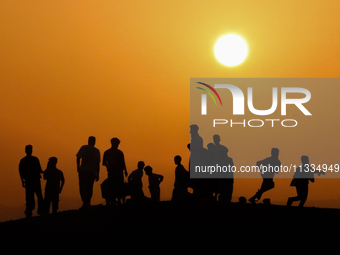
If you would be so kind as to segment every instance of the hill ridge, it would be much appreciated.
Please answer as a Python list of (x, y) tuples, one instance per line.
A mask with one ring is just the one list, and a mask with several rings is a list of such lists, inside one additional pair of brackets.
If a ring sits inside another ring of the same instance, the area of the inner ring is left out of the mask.
[(312, 232), (321, 227), (330, 226), (334, 227), (339, 225), (338, 218), (340, 214), (340, 210), (331, 208), (327, 209), (323, 208), (308, 207), (302, 208), (281, 206), (283, 205), (246, 204), (232, 203), (228, 206), (217, 203), (200, 203), (178, 204), (168, 201), (163, 201), (156, 204), (126, 204), (118, 206), (108, 207), (101, 205), (96, 205), (87, 210), (72, 210), (62, 211), (54, 215), (39, 216), (8, 221), (0, 223), (0, 235), (4, 244), (14, 246), (18, 243), (29, 245), (39, 240), (40, 245), (48, 247), (58, 244), (60, 246), (73, 246), (80, 247), (88, 242), (94, 243), (109, 244), (114, 240), (122, 242), (126, 238), (130, 239), (157, 238), (174, 232), (180, 235), (191, 233), (216, 233), (220, 230), (226, 230), (223, 235), (228, 236), (242, 235), (246, 232), (248, 236), (257, 235), (262, 232), (268, 231), (275, 235), (296, 228)]

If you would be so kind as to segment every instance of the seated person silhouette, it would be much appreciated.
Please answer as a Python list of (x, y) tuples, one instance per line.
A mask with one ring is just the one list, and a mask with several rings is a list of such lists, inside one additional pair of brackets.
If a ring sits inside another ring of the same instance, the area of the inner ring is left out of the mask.
[(137, 169), (131, 172), (131, 173), (128, 177), (128, 184), (130, 191), (131, 196), (131, 200), (135, 201), (140, 200), (144, 198), (143, 186), (142, 181), (143, 173), (143, 169), (145, 165), (146, 164), (142, 161), (139, 161), (137, 165)]

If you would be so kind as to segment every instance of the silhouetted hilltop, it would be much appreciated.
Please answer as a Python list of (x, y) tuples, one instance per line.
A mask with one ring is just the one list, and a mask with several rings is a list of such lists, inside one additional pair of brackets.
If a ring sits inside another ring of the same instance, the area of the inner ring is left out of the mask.
[(0, 232), (2, 247), (7, 246), (17, 248), (31, 247), (33, 249), (69, 249), (73, 247), (78, 250), (99, 247), (110, 247), (124, 243), (136, 244), (135, 241), (148, 242), (162, 239), (164, 241), (169, 239), (169, 244), (177, 246), (178, 242), (172, 243), (171, 238), (180, 242), (188, 242), (192, 237), (203, 240), (214, 239), (229, 240), (240, 239), (244, 241), (261, 238), (277, 238), (288, 233), (295, 235), (297, 230), (298, 234), (318, 235), (319, 231), (326, 231), (339, 226), (339, 209), (285, 207), (283, 206), (258, 204), (254, 205), (233, 203), (228, 206), (215, 203), (202, 203), (176, 204), (168, 201), (164, 201), (157, 204), (148, 204), (144, 205), (128, 204), (112, 207), (106, 207), (102, 205), (93, 206), (88, 210), (73, 210), (60, 212), (56, 215), (52, 215), (28, 218), (0, 223)]

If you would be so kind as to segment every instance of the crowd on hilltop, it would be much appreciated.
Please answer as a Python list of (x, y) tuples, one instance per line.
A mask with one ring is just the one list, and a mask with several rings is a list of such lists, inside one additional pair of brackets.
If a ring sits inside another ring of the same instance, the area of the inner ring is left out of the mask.
[[(198, 134), (199, 127), (196, 125), (190, 125), (191, 142), (188, 146), (191, 152), (190, 159), (190, 164), (194, 165), (190, 170), (192, 174), (203, 174), (202, 178), (189, 180), (193, 183), (194, 194), (197, 193), (197, 196), (210, 199), (215, 191), (215, 199), (218, 194), (220, 202), (231, 203), (234, 181), (234, 164), (233, 159), (228, 156), (229, 151), (227, 147), (221, 144), (221, 137), (217, 134), (213, 135), (213, 143), (208, 143), (206, 148), (203, 147), (203, 138)], [(273, 180), (275, 175), (282, 166), (279, 157), (279, 148), (271, 148), (271, 156), (256, 162), (256, 168), (261, 175), (262, 179), (261, 187), (257, 190), (253, 196), (248, 199), (250, 203), (254, 204), (261, 199), (262, 195), (267, 191), (273, 189), (275, 185)], [(287, 206), (291, 206), (294, 201), (300, 201), (299, 206), (303, 207), (307, 199), (309, 182), (314, 182), (314, 174), (325, 174), (323, 171), (317, 170), (310, 165), (308, 156), (304, 155), (301, 158), (301, 164), (296, 170), (290, 185), (296, 187), (297, 196), (288, 198), (287, 202)], [(209, 171), (198, 171), (209, 169), (209, 166), (223, 166), (224, 171), (220, 171), (217, 179), (205, 179), (203, 175)], [(270, 199), (264, 199), (264, 203), (270, 203)], [(247, 201), (244, 197), (243, 201)]]
[[(105, 199), (107, 205), (112, 205), (124, 203), (126, 194), (131, 196), (131, 200), (135, 202), (142, 202), (147, 200), (153, 202), (158, 202), (160, 199), (160, 184), (163, 180), (163, 176), (159, 174), (154, 173), (152, 166), (146, 166), (143, 161), (138, 162), (136, 170), (132, 171), (129, 176), (127, 172), (124, 155), (122, 151), (118, 149), (120, 142), (119, 138), (111, 138), (111, 148), (105, 151), (102, 164), (107, 168), (108, 176), (101, 184), (102, 195)], [(25, 213), (26, 217), (32, 217), (32, 212), (35, 208), (35, 195), (37, 198), (38, 206), (37, 213), (40, 215), (45, 214), (49, 214), (52, 204), (52, 213), (58, 213), (59, 195), (62, 191), (65, 181), (63, 172), (57, 168), (57, 158), (52, 156), (49, 160), (45, 171), (42, 170), (39, 159), (32, 155), (33, 149), (33, 145), (26, 145), (25, 150), (26, 156), (20, 160), (19, 167), (19, 172), (23, 187), (25, 188), (26, 200), (26, 208)], [(81, 209), (85, 209), (90, 208), (94, 182), (99, 180), (100, 158), (100, 152), (95, 146), (96, 141), (95, 137), (90, 136), (88, 140), (88, 144), (81, 146), (76, 156), (77, 172), (78, 172), (80, 196), (83, 203)], [(144, 196), (142, 181), (143, 171), (148, 177), (149, 185), (148, 187), (151, 195), (151, 199)], [(44, 197), (43, 197), (41, 186), (41, 174), (46, 181)], [(124, 182), (124, 174), (128, 179), (128, 183)]]
[[(107, 205), (115, 205), (124, 203), (127, 195), (131, 196), (130, 201), (135, 203), (154, 202), (160, 202), (160, 183), (165, 179), (162, 175), (154, 173), (151, 166), (146, 166), (142, 160), (137, 163), (137, 169), (128, 174), (125, 162), (124, 153), (118, 149), (120, 142), (119, 138), (111, 138), (111, 147), (103, 153), (102, 165), (107, 168), (107, 178), (101, 184), (102, 196), (105, 200)], [(26, 156), (19, 162), (19, 173), (26, 196), (26, 207), (25, 216), (30, 218), (35, 207), (35, 196), (37, 197), (38, 207), (37, 214), (49, 214), (51, 205), (53, 214), (58, 212), (59, 195), (62, 191), (65, 181), (63, 172), (57, 168), (57, 157), (50, 157), (46, 168), (43, 172), (38, 158), (32, 155), (33, 145), (26, 145), (25, 150)], [(229, 172), (221, 178), (216, 179), (198, 178), (190, 178), (190, 172), (181, 164), (182, 157), (178, 155), (173, 158), (176, 166), (174, 187), (171, 200), (175, 202), (200, 201), (217, 201), (223, 203), (230, 203), (232, 198), (234, 179), (233, 174)], [(96, 137), (90, 136), (86, 145), (81, 146), (76, 156), (76, 162), (79, 181), (79, 188), (82, 205), (81, 209), (88, 209), (91, 205), (94, 182), (99, 180), (100, 159), (100, 151), (95, 147)], [(198, 125), (190, 125), (191, 141), (188, 145), (190, 152), (189, 170), (191, 165), (198, 165), (208, 161), (226, 166), (233, 166), (233, 160), (228, 155), (228, 148), (220, 144), (221, 139), (218, 134), (213, 136), (214, 143), (208, 143), (207, 148), (203, 148), (203, 140), (198, 133)], [(288, 198), (287, 205), (291, 205), (295, 201), (300, 201), (299, 206), (303, 206), (307, 198), (308, 192), (308, 183), (314, 180), (313, 174), (304, 172), (304, 167), (310, 167), (308, 156), (302, 156), (300, 170), (295, 173), (291, 186), (296, 186), (297, 196)], [(274, 188), (274, 179), (275, 172), (266, 171), (261, 173), (263, 179), (261, 187), (248, 201), (254, 204), (260, 199), (263, 193)], [(278, 148), (272, 148), (271, 156), (257, 162), (259, 169), (264, 166), (281, 166)], [(143, 172), (148, 176), (149, 188), (151, 199), (144, 196), (142, 180)], [(43, 197), (41, 186), (41, 175), (46, 181), (45, 192)], [(193, 192), (188, 192), (188, 187), (192, 188)], [(124, 183), (124, 175), (128, 181)], [(245, 197), (242, 201), (246, 202)]]

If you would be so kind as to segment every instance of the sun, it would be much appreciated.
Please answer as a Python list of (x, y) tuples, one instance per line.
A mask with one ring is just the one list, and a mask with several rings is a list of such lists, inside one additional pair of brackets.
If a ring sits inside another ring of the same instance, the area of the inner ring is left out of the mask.
[(215, 55), (218, 61), (224, 65), (229, 66), (235, 66), (243, 62), (247, 55), (248, 51), (247, 45), (245, 41), (239, 36), (233, 34), (229, 34), (219, 38), (216, 44), (214, 49)]

